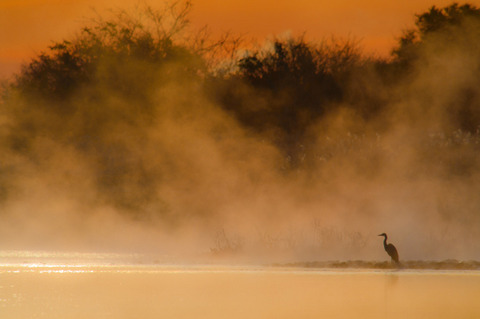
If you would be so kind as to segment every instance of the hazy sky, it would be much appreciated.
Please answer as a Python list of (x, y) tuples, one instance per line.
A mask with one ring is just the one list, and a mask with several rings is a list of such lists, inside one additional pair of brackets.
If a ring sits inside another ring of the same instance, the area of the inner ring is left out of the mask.
[[(423, 12), (433, 5), (444, 6), (453, 2), (449, 0), (308, 0), (289, 1), (285, 0), (193, 0), (194, 7), (191, 17), (194, 26), (208, 25), (213, 32), (229, 31), (260, 40), (272, 35), (277, 35), (288, 32), (299, 34), (306, 32), (307, 37), (317, 39), (334, 34), (340, 36), (350, 36), (360, 40), (366, 51), (386, 55), (403, 29), (413, 26), (414, 14)], [(83, 24), (86, 18), (91, 17), (94, 9), (100, 12), (105, 9), (121, 7), (127, 9), (139, 3), (148, 3), (154, 5), (161, 1), (137, 0), (0, 0), (0, 77), (6, 77), (17, 71), (21, 63), (27, 61), (54, 41), (67, 38)], [(480, 0), (475, 0), (469, 2), (480, 6)]]

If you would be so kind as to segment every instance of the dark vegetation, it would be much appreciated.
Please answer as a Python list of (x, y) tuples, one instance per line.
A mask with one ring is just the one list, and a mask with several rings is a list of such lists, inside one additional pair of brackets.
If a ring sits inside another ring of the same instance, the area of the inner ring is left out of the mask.
[[(255, 139), (273, 144), (284, 160), (275, 169), (286, 175), (313, 170), (352, 157), (362, 174), (375, 174), (367, 163), (374, 162), (380, 151), (394, 158), (400, 149), (384, 150), (381, 138), (399, 117), (415, 134), (413, 142), (424, 152), (419, 160), (425, 164), (419, 171), (441, 168), (456, 176), (469, 175), (479, 164), (480, 116), (480, 9), (470, 5), (453, 5), (443, 8), (434, 7), (415, 17), (415, 26), (400, 37), (389, 58), (365, 57), (356, 41), (337, 39), (312, 43), (301, 37), (276, 39), (268, 46), (250, 50), (232, 61), (240, 41), (231, 37), (214, 40), (201, 34), (193, 35), (187, 31), (190, 4), (176, 3), (159, 12), (148, 7), (137, 15), (120, 12), (107, 19), (97, 18), (70, 39), (55, 43), (23, 67), (13, 80), (4, 85), (1, 101), (1, 132), (2, 161), (0, 168), (0, 198), (4, 201), (22, 192), (17, 177), (55, 169), (52, 158), (70, 151), (66, 166), (85, 162), (86, 171), (66, 171), (60, 179), (68, 188), (86, 182), (96, 195), (78, 194), (82, 202), (94, 204), (100, 202), (139, 217), (154, 214), (166, 219), (173, 219), (159, 189), (174, 178), (171, 173), (180, 165), (165, 147), (171, 138), (153, 138), (152, 132), (159, 126), (170, 124), (163, 121), (167, 116), (178, 120), (178, 125), (190, 120), (209, 116), (207, 105), (227, 114), (233, 125)], [(231, 127), (214, 124), (211, 133), (219, 140), (229, 135)], [(346, 114), (347, 121), (340, 128), (331, 128), (338, 114)], [(469, 76), (467, 80), (454, 78), (458, 71)]]
[(480, 262), (476, 261), (461, 261), (450, 259), (446, 260), (440, 261), (426, 261), (422, 260), (418, 261), (414, 260), (401, 262), (400, 267), (388, 261), (381, 262), (365, 261), (360, 260), (346, 261), (306, 262), (302, 262), (283, 264), (275, 264), (274, 267), (314, 268), (349, 269), (404, 269), (427, 270), (480, 270)]

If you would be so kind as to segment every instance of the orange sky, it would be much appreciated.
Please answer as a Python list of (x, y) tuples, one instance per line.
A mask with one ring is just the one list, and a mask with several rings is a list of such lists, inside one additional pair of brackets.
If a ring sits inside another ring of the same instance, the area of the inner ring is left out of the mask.
[[(290, 32), (294, 34), (306, 33), (309, 39), (320, 39), (328, 35), (349, 36), (360, 40), (366, 51), (386, 55), (392, 47), (396, 37), (400, 35), (402, 30), (413, 25), (414, 14), (423, 12), (433, 5), (442, 6), (452, 4), (451, 0), (289, 0), (193, 0), (194, 7), (191, 17), (194, 26), (208, 25), (213, 32), (230, 31), (234, 33), (261, 40), (269, 36)], [(5, 78), (18, 71), (22, 62), (26, 62), (54, 41), (69, 37), (81, 26), (85, 19), (93, 15), (93, 8), (100, 12), (108, 8), (129, 8), (139, 3), (148, 3), (155, 5), (159, 0), (4, 0), (0, 0), (0, 78)], [(480, 7), (480, 0), (468, 1)]]

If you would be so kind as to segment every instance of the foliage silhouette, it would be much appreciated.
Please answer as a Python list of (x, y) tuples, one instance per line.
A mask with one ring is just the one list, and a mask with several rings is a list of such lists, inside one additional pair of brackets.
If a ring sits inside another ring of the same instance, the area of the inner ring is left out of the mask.
[[(406, 31), (399, 40), (399, 44), (393, 51), (394, 60), (392, 64), (399, 78), (406, 76), (411, 80), (419, 77), (418, 71), (430, 66), (430, 72), (434, 72), (438, 78), (447, 78), (452, 76), (450, 71), (456, 63), (460, 74), (478, 74), (479, 68), (477, 63), (480, 59), (480, 9), (470, 4), (459, 5), (454, 4), (442, 8), (432, 7), (426, 12), (416, 15), (415, 28)], [(449, 104), (439, 108), (439, 112), (446, 111), (454, 121), (454, 129), (459, 128), (473, 133), (477, 130), (480, 119), (479, 93), (476, 89), (480, 79), (472, 75), (474, 79), (465, 84), (456, 86), (459, 81), (451, 86), (455, 92), (454, 96)]]
[(392, 53), (396, 60), (404, 66), (412, 65), (421, 53), (422, 49), (430, 44), (435, 43), (447, 44), (449, 46), (456, 46), (461, 45), (461, 41), (465, 40), (465, 36), (471, 36), (470, 41), (478, 36), (478, 21), (480, 21), (480, 9), (470, 4), (459, 5), (455, 3), (449, 6), (442, 8), (438, 8), (434, 5), (426, 12), (416, 15), (415, 26), (414, 28), (406, 30), (400, 38), (397, 46), (393, 49)]
[[(145, 141), (145, 131), (153, 125), (155, 117), (166, 101), (158, 101), (158, 89), (180, 82), (185, 86), (199, 80), (205, 71), (205, 64), (198, 52), (202, 48), (191, 46), (181, 33), (188, 23), (187, 16), (190, 9), (190, 2), (169, 4), (162, 11), (146, 7), (132, 15), (124, 11), (114, 12), (109, 19), (97, 18), (73, 39), (56, 43), (25, 66), (3, 95), (5, 111), (10, 119), (10, 129), (5, 137), (10, 149), (40, 167), (49, 161), (38, 148), (38, 138), (73, 147), (90, 162), (95, 171), (96, 186), (106, 197), (105, 202), (142, 213), (142, 205), (154, 200), (156, 171), (146, 171), (141, 152), (133, 149), (130, 140)], [(131, 134), (127, 140), (120, 136), (127, 133)]]
[[(271, 46), (247, 52), (237, 63), (237, 71), (230, 77), (222, 80), (221, 90), (215, 92), (218, 101), (247, 127), (257, 132), (267, 134), (291, 161), (293, 167), (297, 165), (299, 153), (309, 127), (321, 117), (334, 110), (346, 96), (347, 85), (354, 71), (362, 62), (360, 51), (355, 42), (338, 40), (324, 41), (319, 45), (307, 42), (303, 37), (285, 39), (275, 39)], [(251, 100), (258, 101), (257, 105)], [(249, 93), (245, 94), (246, 89)]]
[[(334, 39), (314, 43), (302, 37), (275, 39), (262, 48), (247, 50), (238, 59), (239, 39), (229, 42), (228, 36), (214, 41), (203, 35), (192, 35), (187, 32), (190, 2), (169, 4), (162, 11), (147, 7), (133, 14), (120, 11), (107, 18), (98, 17), (71, 39), (55, 43), (23, 67), (12, 83), (3, 90), (1, 108), (5, 124), (0, 133), (5, 162), (0, 170), (0, 198), (8, 199), (8, 190), (15, 189), (11, 181), (28, 171), (41, 171), (49, 164), (56, 152), (45, 152), (45, 148), (61, 149), (68, 148), (93, 171), (93, 186), (102, 196), (98, 201), (141, 216), (152, 212), (169, 218), (168, 205), (164, 203), (159, 190), (178, 163), (168, 152), (166, 144), (171, 147), (170, 137), (151, 134), (172, 117), (178, 126), (187, 121), (195, 122), (195, 133), (207, 131), (215, 141), (235, 140), (237, 128), (245, 136), (274, 145), (285, 161), (275, 169), (288, 173), (303, 169), (312, 175), (331, 164), (353, 163), (355, 172), (368, 178), (374, 176), (383, 157), (401, 156), (398, 150), (386, 152), (380, 138), (399, 114), (410, 120), (405, 126), (417, 124), (415, 134), (421, 168), (411, 174), (441, 172), (465, 177), (479, 168), (478, 149), (480, 117), (480, 10), (472, 5), (453, 5), (443, 8), (433, 7), (416, 17), (415, 28), (404, 33), (389, 59), (365, 56), (355, 41)], [(333, 132), (328, 130), (337, 115), (348, 114), (347, 124)], [(209, 117), (226, 121), (209, 126), (196, 123)], [(468, 81), (456, 80), (453, 75), (467, 74)], [(444, 126), (437, 118), (453, 119)], [(146, 149), (154, 149), (153, 155), (144, 154)], [(229, 65), (228, 71), (221, 70), (220, 65)]]

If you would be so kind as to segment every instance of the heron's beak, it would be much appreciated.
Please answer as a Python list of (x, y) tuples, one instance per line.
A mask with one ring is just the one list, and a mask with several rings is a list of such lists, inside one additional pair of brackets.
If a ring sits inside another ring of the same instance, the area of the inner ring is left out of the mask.
[(383, 236), (383, 234), (379, 234), (378, 236)]

